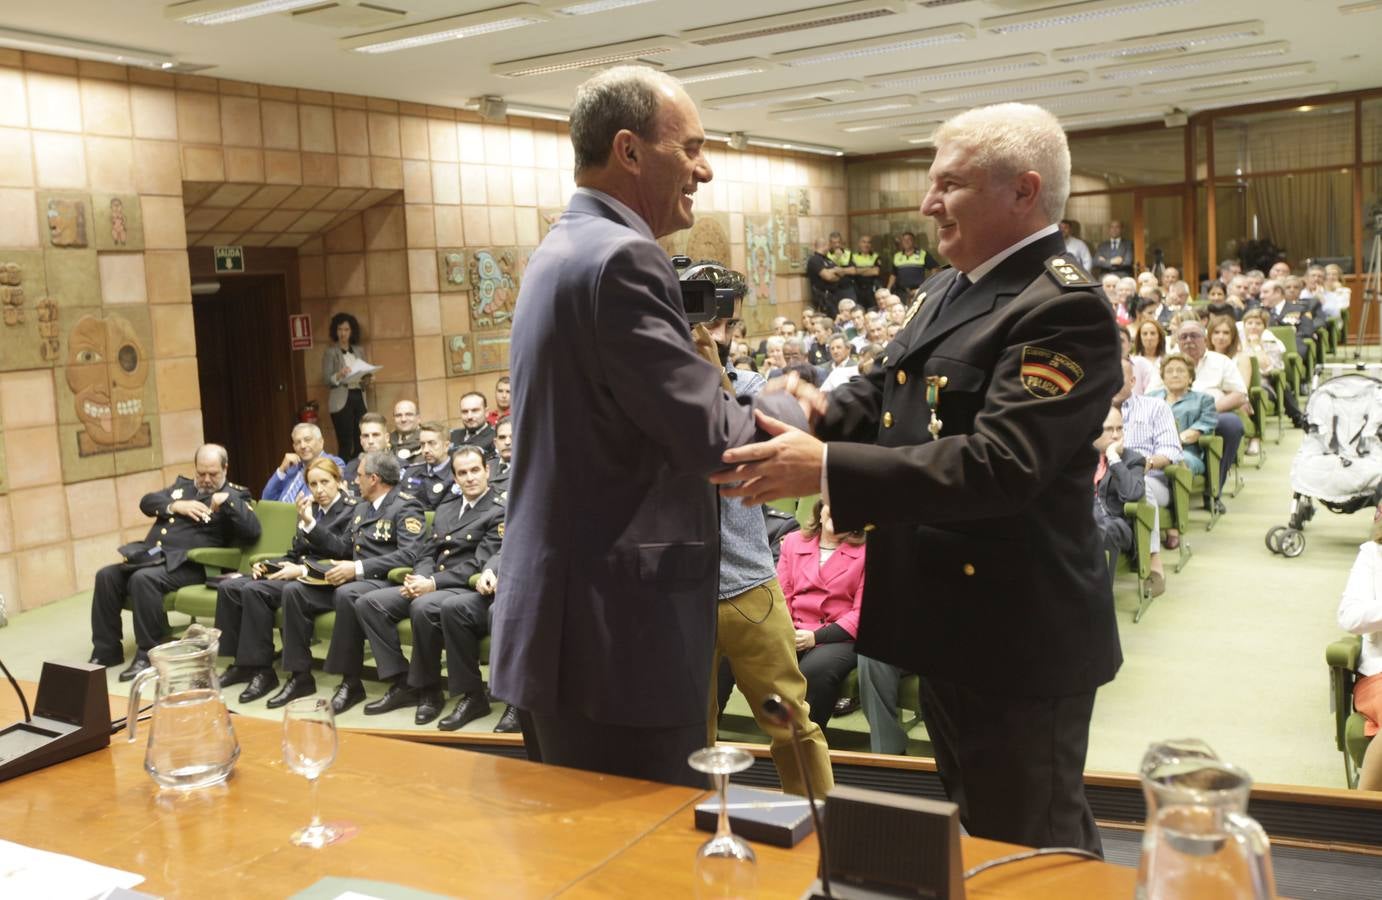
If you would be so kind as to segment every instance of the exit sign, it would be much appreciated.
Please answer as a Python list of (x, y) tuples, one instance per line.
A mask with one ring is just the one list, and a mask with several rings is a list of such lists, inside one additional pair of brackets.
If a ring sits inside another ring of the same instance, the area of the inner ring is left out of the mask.
[(243, 246), (215, 246), (214, 253), (215, 273), (243, 273), (245, 269)]

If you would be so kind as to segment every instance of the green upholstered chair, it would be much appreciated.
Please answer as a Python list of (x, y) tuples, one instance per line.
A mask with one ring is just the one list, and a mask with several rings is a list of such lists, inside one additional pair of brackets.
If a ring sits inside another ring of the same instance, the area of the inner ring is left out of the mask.
[[(1251, 368), (1248, 389), (1248, 395), (1252, 409), (1252, 414), (1240, 413), (1245, 423), (1245, 440), (1241, 443), (1245, 446), (1249, 439), (1256, 437), (1259, 441), (1259, 451), (1256, 458), (1256, 468), (1261, 469), (1266, 462), (1266, 450), (1262, 443), (1266, 440), (1267, 417), (1272, 408), (1267, 399), (1267, 395), (1262, 383), (1259, 359), (1254, 355), (1249, 357)], [(1282, 421), (1277, 417), (1278, 439)]]
[(811, 520), (812, 509), (815, 503), (819, 498), (819, 494), (812, 494), (798, 499), (795, 509), (796, 517), (802, 528), (806, 528)]
[(1174, 567), (1174, 572), (1180, 572), (1188, 562), (1193, 553), (1188, 538), (1190, 523), (1190, 498), (1192, 494), (1193, 476), (1188, 467), (1176, 464), (1164, 468), (1170, 489), (1170, 501), (1166, 514), (1171, 527), (1175, 528), (1179, 533), (1178, 559)]
[[(234, 571), (248, 574), (253, 563), (282, 556), (290, 549), (297, 520), (296, 506), (292, 503), (273, 501), (259, 501), (254, 504), (254, 510), (261, 526), (260, 540), (248, 548), (232, 547), (209, 547), (192, 549), (188, 554), (189, 558), (210, 570), (217, 569), (217, 574)], [(203, 583), (182, 587), (172, 595), (172, 609), (196, 619), (214, 620), (217, 592)]]
[[(1212, 530), (1219, 517), (1215, 500), (1220, 499), (1220, 488), (1218, 474), (1223, 451), (1223, 438), (1217, 435), (1205, 435), (1200, 438), (1200, 443), (1205, 449), (1206, 472), (1215, 476), (1192, 475), (1188, 467), (1177, 465), (1167, 466), (1166, 471), (1171, 483), (1172, 520), (1176, 528), (1181, 531), (1183, 547), (1189, 520), (1191, 497), (1201, 496), (1210, 513), (1210, 519), (1205, 530)], [(1182, 550), (1182, 562), (1175, 570), (1179, 571), (1188, 555), (1187, 551)]]
[(1336, 746), (1343, 754), (1346, 782), (1349, 788), (1356, 788), (1364, 753), (1371, 739), (1364, 735), (1365, 717), (1353, 709), (1353, 686), (1357, 677), (1356, 670), (1361, 653), (1362, 637), (1355, 635), (1348, 635), (1330, 643), (1326, 648), (1326, 659), (1330, 672), (1330, 701), (1335, 720)]
[(1286, 349), (1283, 355), (1283, 360), (1286, 372), (1286, 378), (1297, 398), (1302, 396), (1301, 387), (1304, 382), (1308, 387), (1309, 371), (1297, 349), (1295, 327), (1290, 325), (1278, 325), (1270, 327), (1271, 332), (1280, 340)]
[(1134, 537), (1134, 552), (1129, 554), (1128, 566), (1137, 575), (1139, 606), (1133, 617), (1134, 624), (1139, 621), (1152, 601), (1150, 580), (1150, 548), (1153, 523), (1156, 517), (1156, 507), (1146, 498), (1138, 501), (1126, 503), (1124, 507), (1124, 515), (1133, 529)]

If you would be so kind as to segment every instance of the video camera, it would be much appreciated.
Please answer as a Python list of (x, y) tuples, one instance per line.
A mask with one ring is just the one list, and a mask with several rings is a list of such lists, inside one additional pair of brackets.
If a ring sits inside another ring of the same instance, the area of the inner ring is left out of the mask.
[(674, 256), (671, 261), (679, 274), (685, 311), (688, 322), (692, 325), (734, 317), (734, 302), (746, 294), (746, 283), (743, 274), (732, 270), (717, 262), (706, 260), (695, 262), (688, 256)]

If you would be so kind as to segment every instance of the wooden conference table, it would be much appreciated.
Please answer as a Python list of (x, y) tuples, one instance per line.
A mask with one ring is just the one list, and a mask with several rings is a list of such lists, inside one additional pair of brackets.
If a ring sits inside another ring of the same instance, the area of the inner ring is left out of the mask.
[[(323, 819), (357, 826), (352, 838), (317, 851), (291, 846), (288, 835), (311, 818), (308, 784), (282, 763), (279, 725), (238, 715), (233, 721), (242, 753), (232, 778), (223, 786), (185, 794), (161, 792), (142, 768), (146, 732), (132, 745), (119, 733), (109, 748), (0, 784), (0, 838), (141, 874), (146, 879), (136, 890), (173, 898), (264, 898), (289, 896), (328, 876), (380, 880), (456, 897), (690, 897), (695, 849), (709, 836), (694, 829), (692, 808), (705, 792), (546, 766), (484, 754), (342, 731), (337, 762), (322, 778), (320, 798)], [(1136, 874), (1128, 868), (1050, 856), (984, 872), (966, 885), (970, 898), (1131, 898)], [(761, 897), (798, 898), (815, 875), (816, 845), (813, 835), (791, 850), (756, 844)], [(1021, 849), (995, 842), (965, 838), (965, 866)], [(0, 702), (0, 724), (18, 719), (17, 703), (8, 693)], [(113, 715), (123, 715), (123, 698), (112, 698)]]

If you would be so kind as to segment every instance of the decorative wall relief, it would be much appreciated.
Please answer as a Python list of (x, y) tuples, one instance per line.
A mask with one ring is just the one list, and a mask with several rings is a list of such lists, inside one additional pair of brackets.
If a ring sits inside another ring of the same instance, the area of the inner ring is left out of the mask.
[(510, 335), (508, 330), (446, 335), (442, 340), (448, 376), (465, 376), (488, 372), (509, 370)]
[(469, 250), (468, 270), (469, 278), (471, 325), (476, 330), (507, 330), (511, 325), (523, 274), (533, 248), (502, 248)]
[(0, 250), (0, 348), (0, 372), (54, 367), (59, 356), (59, 336), (57, 332), (58, 301), (48, 295), (44, 252), (35, 250)]
[(451, 376), (461, 376), (475, 374), (475, 359), (473, 351), (472, 338), (471, 334), (454, 334), (443, 337), (444, 352), (447, 368), (447, 374)]
[(98, 194), (93, 196), (92, 201), (95, 224), (94, 229), (95, 246), (101, 250), (144, 250), (144, 238), (141, 206), (137, 195), (108, 195)]
[(782, 275), (804, 272), (806, 261), (809, 257), (809, 250), (804, 250), (800, 235), (800, 217), (810, 214), (810, 203), (808, 191), (804, 186), (774, 190), (772, 197), (772, 215), (775, 273)]
[(745, 230), (746, 277), (750, 290), (745, 299), (747, 303), (756, 304), (776, 303), (774, 285), (776, 250), (773, 214), (753, 214), (744, 216)]
[(696, 214), (696, 220), (691, 228), (682, 230), (663, 237), (658, 242), (670, 256), (685, 255), (691, 257), (693, 261), (711, 260), (731, 265), (730, 217), (728, 213), (718, 212), (705, 212)]
[(0, 262), (0, 310), (2, 310), (2, 320), (5, 327), (12, 328), (25, 324), (27, 317), (25, 295), (22, 283), (21, 267), (17, 263), (9, 262)]
[(56, 247), (70, 247), (83, 248), (88, 246), (88, 223), (87, 202), (85, 198), (65, 197), (48, 195), (45, 200), (44, 195), (40, 195), (50, 245)]
[(442, 292), (456, 292), (469, 290), (469, 276), (467, 268), (467, 254), (465, 250), (457, 248), (447, 248), (437, 250), (439, 286)]

